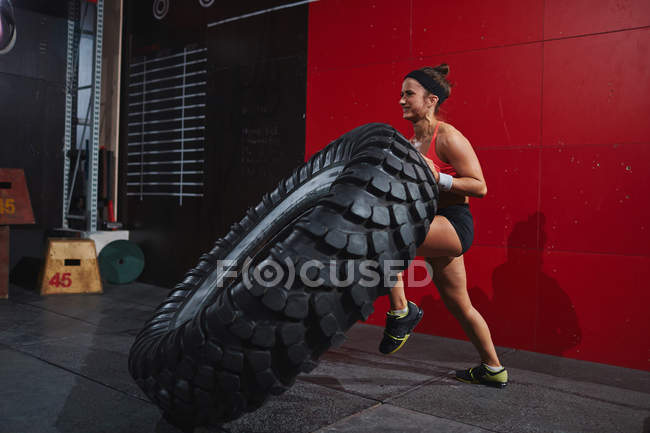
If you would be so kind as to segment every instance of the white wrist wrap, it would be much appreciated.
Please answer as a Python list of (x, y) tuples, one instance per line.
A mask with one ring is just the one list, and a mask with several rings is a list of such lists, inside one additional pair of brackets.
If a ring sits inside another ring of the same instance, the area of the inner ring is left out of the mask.
[(441, 191), (450, 191), (452, 186), (453, 181), (453, 177), (450, 175), (443, 173), (439, 173), (439, 178), (438, 185)]

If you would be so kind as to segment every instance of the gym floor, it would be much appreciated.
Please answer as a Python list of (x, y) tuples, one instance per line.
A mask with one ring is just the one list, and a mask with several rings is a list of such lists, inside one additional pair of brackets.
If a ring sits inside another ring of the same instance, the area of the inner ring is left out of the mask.
[[(262, 409), (218, 428), (208, 429), (198, 428), (196, 432), (472, 432), (650, 432), (650, 373), (646, 372), (504, 348), (499, 348), (499, 356), (509, 370), (511, 381), (507, 388), (499, 390), (456, 382), (450, 375), (453, 369), (471, 366), (476, 360), (475, 352), (468, 342), (416, 334), (403, 349), (390, 357), (380, 355), (376, 350), (382, 331), (380, 327), (358, 324), (348, 332), (348, 340), (343, 346), (327, 353), (313, 372), (300, 376), (291, 390), (279, 397), (273, 397)], [(12, 285), (9, 299), (0, 302), (0, 433), (77, 432), (81, 433), (102, 432), (174, 432), (179, 431), (162, 419), (157, 407), (150, 403), (132, 380), (127, 370), (128, 351), (135, 335), (167, 293), (166, 289), (140, 283), (118, 286), (104, 286), (104, 295), (74, 295), (45, 297)]]

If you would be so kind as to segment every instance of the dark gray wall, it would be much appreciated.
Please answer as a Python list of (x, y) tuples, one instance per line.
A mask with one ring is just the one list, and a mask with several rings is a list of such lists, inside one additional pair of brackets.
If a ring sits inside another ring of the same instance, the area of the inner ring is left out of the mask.
[[(162, 197), (139, 198), (122, 196), (120, 203), (121, 218), (132, 231), (131, 238), (140, 244), (146, 255), (146, 267), (141, 280), (166, 286), (176, 284), (186, 271), (197, 263), (200, 254), (210, 249), (217, 238), (225, 235), (230, 225), (243, 217), (246, 209), (258, 203), (265, 192), (269, 192), (304, 159), (304, 119), (306, 95), (307, 6), (300, 6), (207, 28), (208, 23), (287, 3), (283, 1), (217, 2), (210, 8), (202, 8), (198, 1), (172, 2), (169, 14), (161, 21), (154, 19), (150, 2), (129, 1), (126, 6), (124, 71), (128, 71), (129, 60), (149, 53), (182, 48), (187, 45), (208, 47), (208, 80), (206, 116), (206, 146), (204, 170), (204, 198), (184, 199), (182, 208), (177, 199)], [(124, 159), (126, 138), (122, 128), (121, 154)], [(121, 112), (125, 115), (124, 103), (129, 94), (123, 90)], [(124, 90), (129, 86), (123, 72)], [(124, 116), (120, 124), (126, 125)]]
[(17, 32), (17, 41), (12, 51), (0, 57), (0, 163), (1, 167), (24, 168), (36, 221), (35, 226), (14, 226), (11, 231), (11, 267), (25, 257), (41, 257), (45, 229), (61, 226), (62, 178), (65, 95), (67, 11), (66, 2), (54, 0), (14, 0)]

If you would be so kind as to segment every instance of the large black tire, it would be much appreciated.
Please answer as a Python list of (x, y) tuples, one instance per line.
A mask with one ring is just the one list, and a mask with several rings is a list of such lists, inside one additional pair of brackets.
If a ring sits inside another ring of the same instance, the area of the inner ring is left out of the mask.
[[(138, 335), (130, 351), (129, 370), (138, 384), (171, 422), (187, 430), (199, 425), (220, 424), (257, 408), (271, 395), (277, 395), (287, 390), (300, 372), (311, 371), (324, 351), (345, 341), (344, 333), (358, 320), (364, 320), (372, 313), (374, 300), (391, 288), (384, 283), (383, 263), (387, 260), (403, 260), (404, 264), (395, 268), (395, 273), (406, 268), (424, 239), (437, 209), (438, 189), (432, 174), (418, 151), (392, 127), (382, 124), (368, 124), (351, 131), (330, 144), (285, 179), (222, 238), (216, 244), (172, 291)], [(299, 278), (270, 286), (249, 275), (274, 261), (288, 272), (291, 265), (296, 269), (311, 259), (327, 264), (332, 259), (372, 260), (378, 263), (379, 281), (370, 287), (358, 272), (345, 271), (347, 264), (336, 270), (343, 280), (353, 277), (342, 287), (322, 272), (324, 283), (311, 288)], [(216, 263), (221, 260), (237, 260), (237, 276), (233, 276)], [(245, 257), (253, 257), (253, 266), (242, 272)]]

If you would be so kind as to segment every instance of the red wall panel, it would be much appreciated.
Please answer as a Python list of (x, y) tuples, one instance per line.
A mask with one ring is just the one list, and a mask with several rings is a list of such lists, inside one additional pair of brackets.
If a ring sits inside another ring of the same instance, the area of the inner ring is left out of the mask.
[(592, 0), (574, 0), (570, 1), (560, 0), (546, 0), (544, 13), (545, 21), (544, 31), (546, 39), (557, 38), (585, 34), (620, 30), (650, 25), (650, 3), (646, 0), (600, 0), (596, 3)]
[[(650, 28), (637, 28), (650, 25), (650, 3), (637, 0), (606, 0), (595, 5), (585, 0), (566, 3), (555, 0), (504, 1), (495, 6), (478, 0), (442, 3), (413, 0), (407, 2), (322, 0), (310, 5), (306, 157), (343, 133), (365, 122), (388, 122), (409, 137), (412, 125), (402, 120), (397, 100), (403, 75), (410, 69), (447, 62), (451, 67), (452, 97), (442, 106), (441, 117), (456, 126), (472, 143), (482, 164), (489, 189), (486, 198), (471, 200), (476, 232), (474, 245), (465, 255), (469, 293), (474, 305), (488, 321), (495, 344), (646, 370), (650, 370), (649, 324), (647, 317), (650, 259), (650, 173), (650, 97)], [(457, 322), (445, 308), (433, 283), (415, 289), (407, 274), (407, 297), (423, 306), (425, 313), (417, 332), (467, 339)], [(380, 297), (368, 322), (383, 326), (389, 299)]]
[(650, 256), (650, 170), (650, 144), (637, 144), (599, 146), (566, 146), (542, 149), (541, 210), (547, 221), (544, 237), (546, 249)]
[(450, 64), (450, 73), (448, 77), (454, 86), (450, 97), (441, 107), (441, 117), (456, 126), (470, 141), (474, 147), (491, 146), (534, 146), (540, 143), (541, 92), (542, 44), (530, 44), (521, 46), (507, 47), (437, 56), (416, 62), (414, 67), (432, 66), (442, 63)]
[(404, 134), (411, 134), (410, 123), (402, 119), (402, 112), (399, 105), (402, 78), (411, 68), (410, 61), (386, 64), (376, 64), (353, 68), (316, 71), (315, 67), (308, 71), (307, 89), (306, 160), (331, 141), (353, 128), (369, 122), (382, 122), (391, 124)]
[(543, 116), (543, 145), (580, 144), (649, 143), (650, 125), (648, 118), (650, 104), (650, 29), (646, 29), (546, 42), (544, 53)]
[(505, 246), (521, 248), (537, 248), (538, 224), (526, 224), (525, 228), (519, 223), (537, 220), (539, 175), (539, 148), (499, 149), (488, 148), (476, 150), (489, 190), (487, 196), (481, 199), (474, 198), (470, 199), (471, 210), (474, 217), (475, 227), (474, 245), (491, 246)]
[[(536, 301), (538, 296), (537, 277), (540, 262), (538, 250), (512, 247), (504, 248), (474, 246), (465, 255), (465, 260), (469, 294), (473, 305), (487, 321), (495, 345), (534, 351), (534, 339), (536, 312)], [(537, 224), (533, 221), (519, 223), (533, 227)], [(524, 226), (523, 230), (531, 229)]]
[(409, 56), (410, 38), (409, 28), (410, 12), (409, 2), (379, 2), (372, 0), (329, 0), (310, 3), (308, 52), (309, 66), (319, 69), (325, 69), (346, 67), (391, 61)]
[[(575, 323), (567, 324), (568, 316), (558, 311), (555, 299), (543, 297), (540, 301), (540, 320), (538, 324), (538, 351), (553, 353), (550, 349), (557, 344), (557, 336), (553, 331), (567, 339), (578, 338), (581, 342), (576, 346), (565, 350), (562, 355), (573, 358), (591, 360), (650, 371), (650, 341), (648, 337), (648, 314), (647, 307), (650, 303), (650, 292), (646, 289), (650, 277), (650, 258), (638, 256), (602, 255), (565, 252), (544, 252), (542, 268), (547, 276), (552, 277), (567, 295), (577, 319)], [(576, 337), (569, 334), (571, 329), (580, 331)], [(542, 285), (539, 293), (544, 294), (549, 288)]]
[(413, 51), (416, 58), (430, 56), (436, 54), (542, 40), (543, 8), (543, 0), (501, 0), (496, 7), (495, 2), (488, 2), (480, 0), (466, 0), (462, 2), (433, 2), (429, 0), (413, 0)]
[[(540, 251), (533, 249), (474, 246), (464, 257), (467, 270), (468, 291), (474, 306), (488, 322), (493, 339), (496, 345), (528, 350), (535, 350), (535, 337), (538, 291), (537, 281), (540, 270)], [(406, 294), (408, 298), (422, 307), (424, 316), (417, 329), (420, 332), (468, 340), (457, 321), (445, 307), (433, 282), (422, 288), (412, 288), (405, 273)], [(384, 315), (389, 307), (387, 296), (375, 301), (375, 312), (367, 323), (384, 325)], [(537, 224), (533, 221), (521, 223), (531, 225), (530, 230), (534, 232)]]

